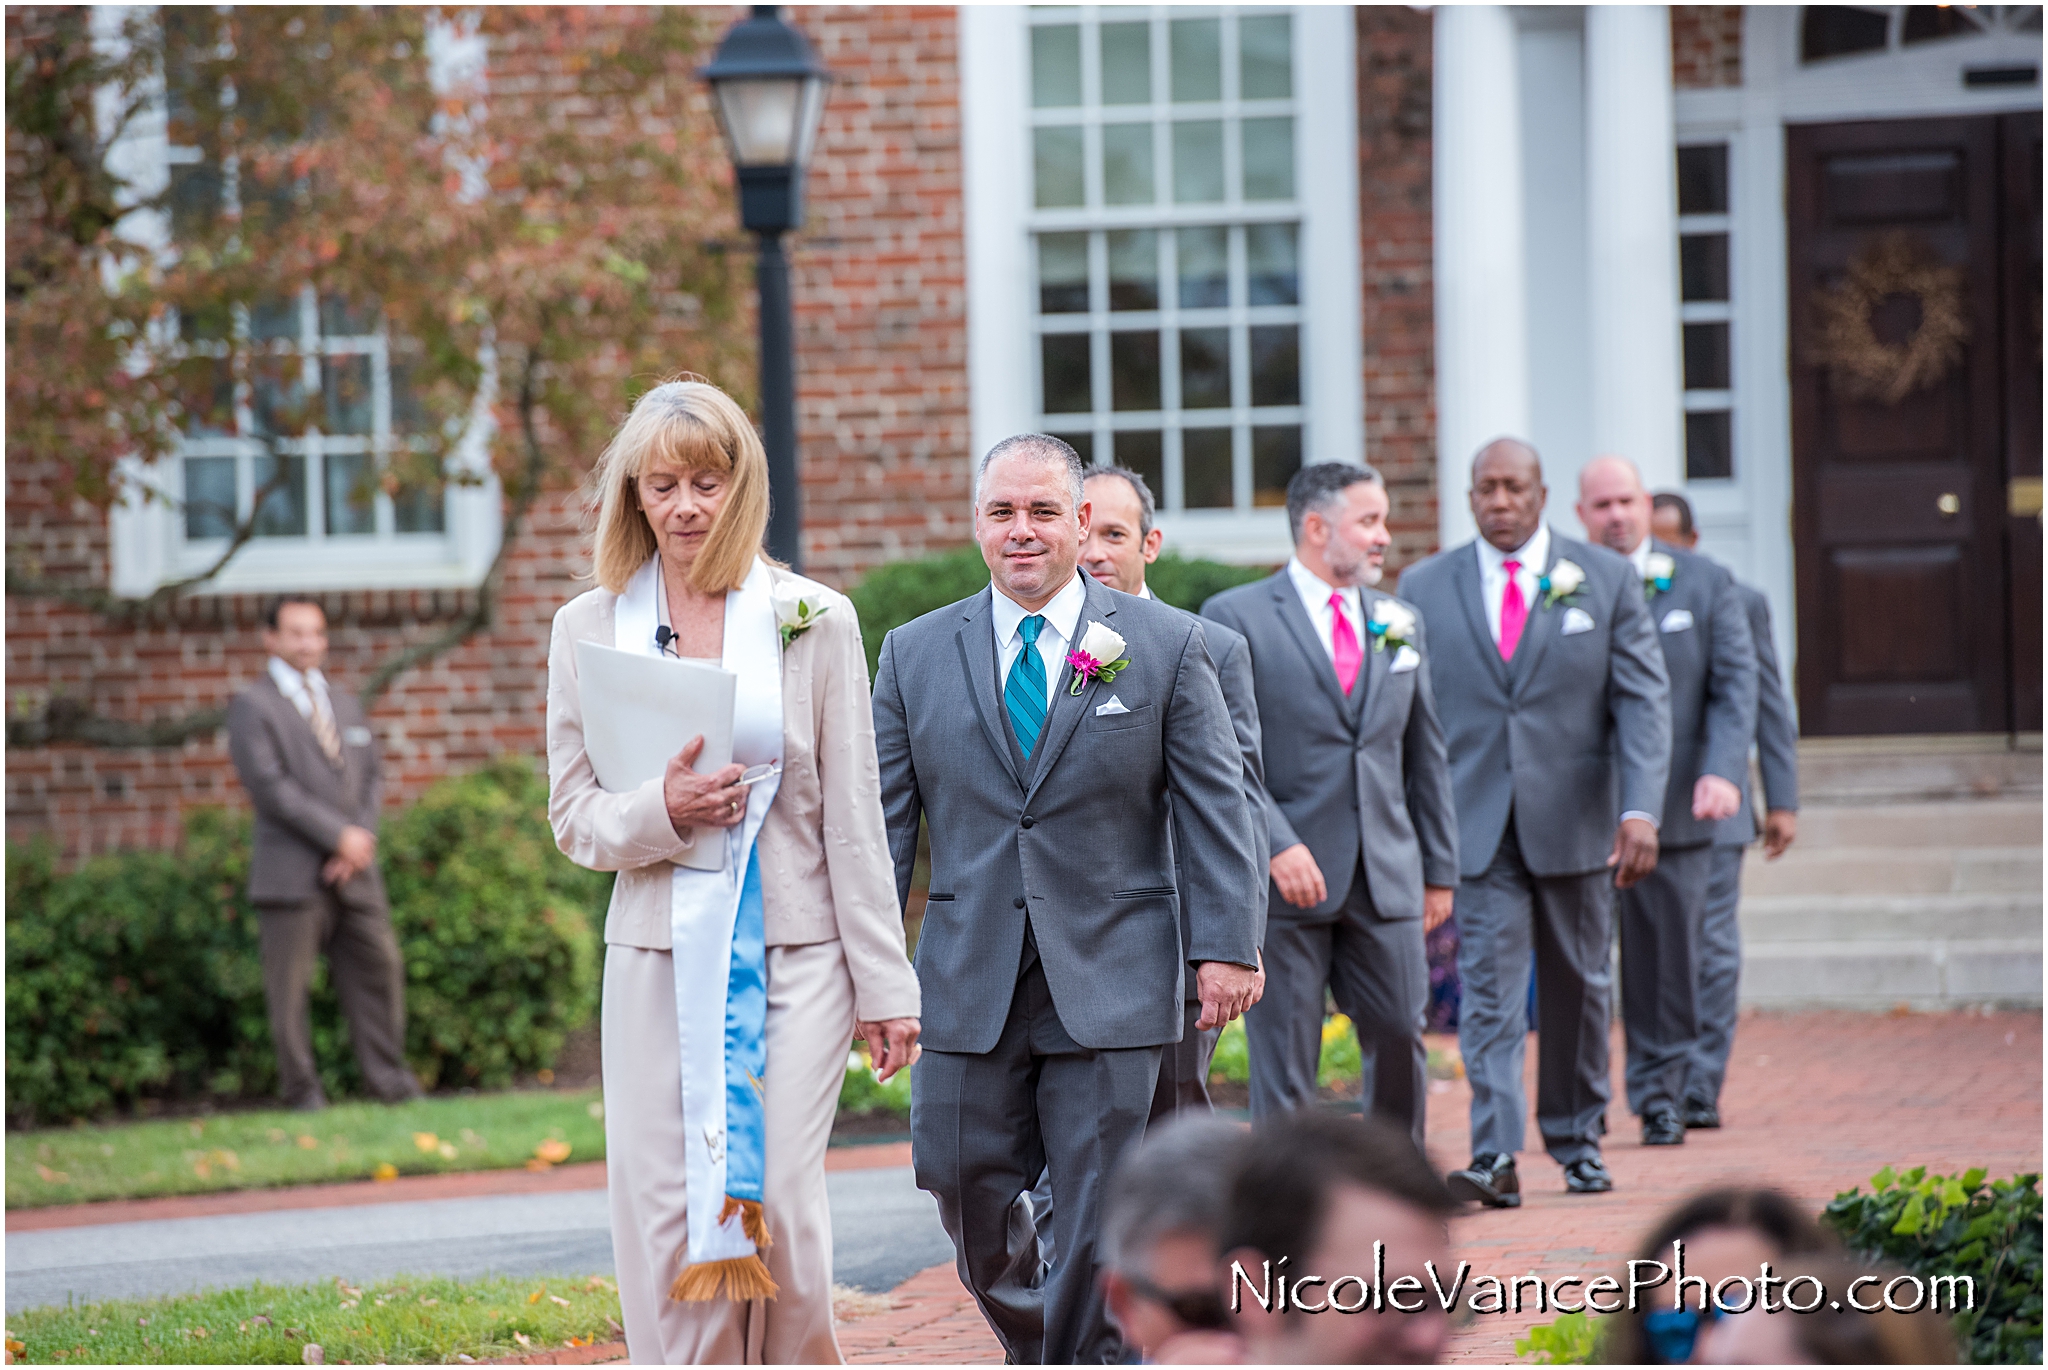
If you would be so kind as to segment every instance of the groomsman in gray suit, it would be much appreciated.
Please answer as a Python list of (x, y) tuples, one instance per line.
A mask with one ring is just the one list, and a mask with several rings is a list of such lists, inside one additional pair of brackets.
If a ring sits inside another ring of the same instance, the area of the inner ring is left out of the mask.
[[(1742, 784), (1741, 809), (1716, 832), (1701, 930), (1698, 987), (1699, 1035), (1693, 1048), (1681, 1120), (1687, 1129), (1713, 1129), (1722, 1125), (1717, 1106), (1733, 1044), (1738, 1007), (1741, 947), (1738, 917), (1741, 873), (1746, 847), (1761, 836), (1767, 861), (1778, 860), (1798, 835), (1797, 727), (1778, 665), (1768, 599), (1762, 592), (1737, 581), (1736, 590), (1747, 612), (1758, 663), (1758, 702), (1755, 740), (1762, 783), (1762, 805), (1755, 804), (1751, 784)], [(1653, 496), (1652, 532), (1660, 541), (1692, 552), (1699, 541), (1690, 503), (1681, 494), (1660, 493)]]
[(1680, 1116), (1691, 1058), (1698, 1038), (1699, 949), (1716, 832), (1738, 811), (1755, 727), (1758, 670), (1747, 616), (1727, 570), (1650, 536), (1652, 504), (1635, 465), (1624, 458), (1603, 455), (1582, 468), (1577, 515), (1592, 539), (1629, 559), (1649, 607), (1669, 678), (1673, 741), (1657, 868), (1619, 897), (1623, 1013), (1627, 1044), (1626, 1083), (1629, 1106), (1641, 1121), (1644, 1145), (1682, 1145), (1686, 1130)]
[(1481, 538), (1419, 562), (1402, 575), (1401, 590), (1429, 626), (1459, 822), (1460, 1045), (1472, 1092), (1472, 1163), (1448, 1178), (1454, 1192), (1496, 1208), (1520, 1205), (1515, 1155), (1523, 1143), (1527, 1109), (1523, 1088), (1528, 975), (1533, 947), (1539, 986), (1538, 1126), (1546, 1148), (1563, 1167), (1569, 1192), (1605, 1192), (1613, 1187), (1600, 1153), (1608, 1096), (1608, 1037), (1613, 891), (1636, 884), (1654, 869), (1671, 747), (1670, 689), (1652, 620), (1633, 566), (1613, 552), (1565, 538), (1541, 521), (1547, 494), (1537, 453), (1528, 443), (1504, 437), (1483, 447), (1472, 464), (1470, 502)]
[[(1014, 1362), (1108, 1363), (1124, 1353), (1102, 1304), (1095, 1243), (1102, 1182), (1123, 1150), (1145, 1131), (1165, 1047), (1182, 1037), (1185, 978), (1197, 980), (1203, 1031), (1241, 1014), (1257, 989), (1256, 912), (1260, 883), (1237, 737), (1199, 626), (1182, 612), (1106, 589), (1078, 570), (1090, 518), (1079, 456), (1058, 438), (1028, 434), (999, 444), (982, 459), (975, 482), (975, 532), (993, 576), (990, 589), (893, 630), (884, 641), (873, 695), (882, 793), (900, 895), (907, 899), (922, 816), (930, 819), (931, 885), (916, 954), (926, 1022), (911, 1119), (916, 1182), (935, 1196), (965, 1283)], [(1037, 1243), (1010, 1241), (1012, 1207), (1044, 1172), (1050, 1178), (1055, 1255), (1039, 1284)]]
[(1450, 917), (1458, 874), (1457, 820), (1443, 732), (1436, 713), (1424, 621), (1411, 607), (1376, 589), (1391, 536), (1386, 526), (1389, 498), (1380, 476), (1368, 467), (1326, 462), (1305, 467), (1288, 484), (1287, 506), (1296, 553), (1278, 575), (1212, 597), (1202, 613), (1249, 641), (1273, 808), (1268, 812), (1272, 888), (1266, 944), (1267, 994), (1246, 1016), (1255, 1119), (1314, 1102), (1326, 988), (1358, 1030), (1364, 1074), (1361, 1106), (1408, 1131), (1419, 1150), (1424, 1142), (1426, 1059), (1420, 1031), (1429, 993), (1424, 934)]
[[(1155, 499), (1141, 474), (1123, 467), (1094, 467), (1089, 472), (1083, 486), (1091, 511), (1090, 532), (1081, 549), (1081, 568), (1102, 585), (1149, 600), (1154, 598), (1146, 583), (1145, 568), (1158, 558), (1165, 537), (1155, 525)], [(1260, 728), (1250, 651), (1245, 639), (1232, 629), (1188, 615), (1203, 628), (1206, 647), (1216, 666), (1244, 765), (1244, 791), (1251, 815), (1256, 858), (1262, 869), (1265, 864), (1268, 797), (1264, 786)], [(1201, 1005), (1195, 982), (1187, 984), (1185, 1030), (1180, 1041), (1165, 1050), (1152, 1115), (1154, 1123), (1182, 1109), (1209, 1109), (1208, 1077), (1221, 1026), (1197, 1030)], [(1256, 944), (1264, 945), (1266, 910), (1262, 902), (1257, 908)], [(1183, 942), (1191, 940), (1185, 891), (1181, 908)], [(1181, 825), (1176, 821), (1176, 842), (1185, 847)]]

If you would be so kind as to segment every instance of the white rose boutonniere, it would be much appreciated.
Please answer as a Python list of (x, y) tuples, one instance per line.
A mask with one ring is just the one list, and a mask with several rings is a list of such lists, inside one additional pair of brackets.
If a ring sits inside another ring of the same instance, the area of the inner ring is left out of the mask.
[(782, 645), (787, 646), (798, 636), (810, 629), (831, 606), (814, 590), (809, 591), (795, 584), (784, 584), (776, 587), (771, 596)]
[(1549, 574), (1538, 579), (1538, 587), (1544, 598), (1544, 607), (1550, 607), (1569, 599), (1582, 588), (1585, 578), (1585, 571), (1575, 563), (1567, 559), (1560, 559), (1553, 565)]
[(1417, 620), (1412, 611), (1391, 598), (1383, 598), (1374, 605), (1368, 617), (1367, 630), (1375, 651), (1384, 651), (1389, 645), (1398, 648), (1412, 646)]
[(1084, 632), (1078, 646), (1068, 652), (1066, 661), (1074, 669), (1069, 694), (1078, 696), (1087, 682), (1096, 679), (1112, 681), (1117, 673), (1131, 663), (1124, 657), (1125, 639), (1099, 622), (1091, 622)]
[(1668, 554), (1653, 551), (1646, 559), (1644, 576), (1646, 597), (1670, 590), (1677, 567), (1675, 559)]

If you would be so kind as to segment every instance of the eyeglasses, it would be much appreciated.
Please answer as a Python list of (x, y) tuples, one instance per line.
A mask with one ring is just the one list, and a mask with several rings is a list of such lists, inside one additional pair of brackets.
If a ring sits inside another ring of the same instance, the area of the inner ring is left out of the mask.
[(1687, 1363), (1692, 1357), (1698, 1336), (1704, 1326), (1720, 1319), (1724, 1314), (1710, 1299), (1704, 1312), (1692, 1308), (1662, 1309), (1648, 1313), (1643, 1321), (1651, 1357), (1654, 1363), (1675, 1365)]
[(748, 786), (782, 775), (782, 766), (778, 761), (756, 765), (745, 769), (741, 777), (734, 783), (738, 786)]
[(1212, 1287), (1176, 1292), (1166, 1290), (1137, 1275), (1125, 1273), (1123, 1277), (1137, 1294), (1168, 1309), (1182, 1323), (1193, 1329), (1212, 1330), (1227, 1327), (1229, 1319), (1222, 1298)]

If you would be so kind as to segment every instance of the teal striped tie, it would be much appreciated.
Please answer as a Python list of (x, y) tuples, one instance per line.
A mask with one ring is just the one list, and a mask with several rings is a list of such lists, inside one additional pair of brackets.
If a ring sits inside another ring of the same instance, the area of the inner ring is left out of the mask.
[(1045, 621), (1043, 615), (1032, 615), (1023, 619), (1018, 627), (1022, 645), (1009, 673), (1005, 686), (1005, 706), (1015, 735), (1025, 759), (1029, 759), (1047, 717), (1045, 667), (1035, 645)]

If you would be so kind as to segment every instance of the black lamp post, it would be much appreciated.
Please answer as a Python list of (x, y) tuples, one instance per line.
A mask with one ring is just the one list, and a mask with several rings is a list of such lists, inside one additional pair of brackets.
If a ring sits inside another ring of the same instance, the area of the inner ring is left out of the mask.
[(781, 19), (779, 6), (753, 6), (751, 16), (730, 29), (711, 64), (699, 73), (712, 87), (720, 121), (736, 171), (743, 227), (757, 235), (757, 286), (759, 294), (759, 385), (762, 434), (769, 467), (772, 500), (767, 539), (769, 554), (801, 570), (801, 499), (797, 462), (792, 315), (787, 263), (780, 237), (803, 223), (803, 172), (816, 134), (829, 73), (819, 64), (802, 34)]

